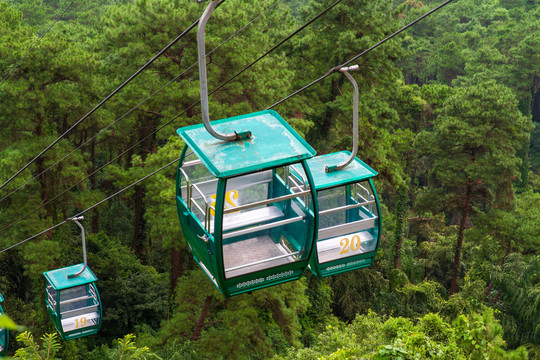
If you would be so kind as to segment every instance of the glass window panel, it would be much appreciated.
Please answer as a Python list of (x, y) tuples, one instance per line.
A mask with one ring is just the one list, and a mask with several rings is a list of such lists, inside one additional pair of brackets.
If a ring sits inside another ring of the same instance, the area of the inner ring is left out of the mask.
[(215, 211), (210, 208), (215, 207), (217, 184), (218, 180), (213, 176), (205, 165), (188, 149), (188, 154), (181, 169), (181, 188), (182, 198), (203, 226), (209, 230), (213, 229), (213, 219)]
[(371, 186), (367, 180), (356, 184), (342, 186), (318, 192), (319, 206), (319, 229), (317, 247), (319, 262), (322, 263), (373, 251), (375, 250), (378, 233), (378, 213), (374, 195)]
[(60, 312), (63, 318), (80, 316), (88, 313), (97, 312), (99, 308), (99, 304), (97, 296), (97, 293), (93, 284), (87, 284), (61, 290), (60, 293)]
[(57, 290), (55, 290), (47, 281), (47, 288), (46, 286), (47, 296), (47, 301), (50, 306), (56, 311), (56, 306)]
[(309, 212), (306, 203), (312, 204), (311, 194), (298, 196), (298, 189), (290, 189), (296, 185), (287, 183), (288, 167), (280, 167), (274, 169), (232, 178), (227, 181), (224, 206), (223, 233), (223, 253), (225, 272), (227, 278), (243, 275), (305, 259), (308, 255), (306, 250), (313, 225), (313, 217)]

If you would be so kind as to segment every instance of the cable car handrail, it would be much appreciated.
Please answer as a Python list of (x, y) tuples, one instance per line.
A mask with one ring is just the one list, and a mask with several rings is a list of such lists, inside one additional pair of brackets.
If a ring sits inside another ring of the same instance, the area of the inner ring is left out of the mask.
[[(295, 186), (294, 188), (290, 188), (293, 192), (297, 187), (299, 191), (303, 191), (301, 190), (307, 191), (304, 183), (304, 187), (303, 187), (296, 182), (295, 177), (293, 174), (289, 174), (288, 178)], [(306, 208), (310, 208), (310, 203), (309, 201), (310, 197), (308, 196), (304, 196), (304, 201)]]
[[(205, 212), (200, 206), (197, 202), (193, 201), (192, 202), (194, 205), (195, 203), (196, 208), (200, 211), (202, 215), (206, 218), (206, 214)], [(192, 210), (191, 207), (190, 210)]]
[(78, 312), (89, 313), (83, 310), (86, 310), (95, 308), (97, 312), (99, 305), (100, 304), (94, 304), (96, 305), (92, 305), (84, 307), (66, 311), (60, 313), (61, 316), (64, 317), (72, 317), (70, 316), (66, 316), (64, 315), (71, 313)]
[(336, 212), (341, 211), (352, 209), (368, 205), (373, 204), (376, 202), (374, 201), (367, 201), (367, 202), (355, 204), (348, 205), (336, 208), (333, 208), (325, 210), (319, 211), (319, 215), (324, 215)]
[(356, 184), (354, 184), (358, 187), (359, 187), (365, 191), (366, 193), (367, 194), (372, 196), (372, 194), (370, 190), (366, 188), (362, 185), (358, 183)]
[(356, 183), (355, 185), (361, 188), (365, 191), (369, 193), (370, 192), (369, 189), (368, 189), (359, 183)]
[(198, 184), (191, 184), (191, 187), (195, 189), (201, 196), (202, 199), (205, 199), (206, 198), (203, 192), (199, 189)]
[(291, 194), (275, 198), (260, 201), (249, 204), (241, 205), (240, 206), (224, 210), (223, 213), (224, 214), (241, 211), (247, 209), (264, 205), (270, 204), (295, 198), (305, 195), (310, 194), (309, 190)]
[[(186, 191), (186, 198), (188, 205), (188, 207), (191, 211), (191, 196), (190, 191), (191, 183), (189, 179), (189, 177), (182, 167), (181, 166), (180, 170), (186, 180), (186, 187), (185, 185)], [(181, 189), (183, 188), (182, 186)]]
[(202, 164), (202, 160), (198, 159), (196, 159), (191, 161), (185, 162), (183, 163), (181, 168), (188, 167), (196, 165)]
[(254, 232), (265, 230), (275, 227), (285, 225), (303, 220), (305, 218), (302, 216), (296, 217), (279, 221), (248, 228), (246, 229), (236, 231), (223, 234), (222, 239), (226, 239), (247, 234)]
[(226, 271), (232, 271), (237, 270), (251, 266), (257, 265), (277, 260), (291, 256), (295, 256), (301, 253), (301, 251), (297, 251), (292, 253), (281, 255), (274, 257), (257, 261), (251, 263), (240, 265), (232, 268), (228, 268), (224, 270)]
[(297, 189), (302, 190), (302, 186), (296, 182), (296, 181), (293, 175), (289, 174), (288, 177), (288, 179), (296, 186), (294, 187), (290, 187), (291, 191), (292, 190), (296, 188), (299, 188)]
[(95, 288), (93, 284), (89, 284), (89, 290), (92, 294), (93, 296), (97, 298), (97, 293)]
[(300, 178), (300, 179), (303, 183), (307, 190), (308, 188), (309, 190), (309, 184), (306, 178), (303, 178), (305, 177), (293, 168), (293, 176), (296, 176)]
[(49, 292), (47, 292), (49, 300), (49, 302), (52, 306), (53, 304), (55, 308), (56, 306), (56, 302), (52, 296)]
[(357, 196), (361, 199), (366, 202), (372, 201), (373, 200), (369, 200), (365, 198), (365, 197), (358, 193), (356, 193), (356, 197)]
[(60, 302), (60, 305), (63, 305), (71, 303), (78, 301), (92, 299), (97, 301), (96, 297), (92, 295), (85, 295), (79, 297), (65, 300)]
[[(379, 218), (377, 216), (372, 217), (348, 223), (320, 229), (318, 231), (318, 238), (321, 240), (329, 238), (348, 234), (354, 231), (362, 231), (370, 229), (375, 226), (375, 220)], [(363, 226), (358, 228), (359, 225), (364, 225), (369, 224), (368, 226)], [(374, 223), (372, 225), (368, 223)]]

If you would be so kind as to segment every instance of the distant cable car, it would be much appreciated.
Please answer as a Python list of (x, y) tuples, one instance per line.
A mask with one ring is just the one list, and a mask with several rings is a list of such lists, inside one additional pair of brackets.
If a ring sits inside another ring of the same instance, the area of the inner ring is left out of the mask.
[[(309, 268), (320, 278), (370, 266), (380, 245), (381, 230), (380, 209), (378, 198), (372, 180), (377, 174), (376, 172), (356, 157), (358, 145), (358, 86), (348, 71), (358, 69), (358, 65), (340, 69), (354, 85), (353, 122), (353, 152), (340, 152), (317, 156), (306, 161), (312, 174), (318, 201), (318, 224), (317, 239)], [(291, 170), (291, 175), (301, 183), (305, 183), (305, 175), (302, 169), (296, 166)]]
[(78, 264), (46, 272), (44, 274), (47, 281), (46, 290), (46, 297), (47, 309), (51, 319), (55, 327), (62, 339), (69, 340), (98, 333), (101, 324), (102, 314), (102, 307), (98, 291), (95, 285), (97, 278), (87, 265), (85, 238), (85, 234), (84, 227), (78, 222), (84, 218), (82, 217), (68, 219), (73, 221), (81, 228), (82, 234), (84, 264)]
[[(198, 39), (201, 100), (203, 124), (180, 128), (177, 132), (185, 142), (177, 173), (176, 200), (179, 218), (184, 235), (195, 259), (219, 290), (227, 297), (301, 278), (309, 263), (315, 234), (317, 205), (313, 190), (307, 189), (301, 190), (297, 184), (291, 181), (290, 170), (293, 165), (304, 170), (307, 184), (312, 184), (311, 174), (305, 160), (315, 155), (314, 151), (275, 111), (264, 111), (212, 122), (217, 131), (213, 129), (209, 119), (204, 36), (204, 28), (216, 5), (217, 1), (211, 1), (199, 22)], [(234, 129), (247, 128), (251, 130), (237, 133)]]
[[(0, 328), (0, 357), (4, 357), (6, 355), (8, 347), (9, 339), (9, 330), (5, 328)], [(4, 315), (4, 312), (1, 305), (0, 306), (0, 314)], [(4, 301), (2, 294), (0, 294), (0, 303)]]

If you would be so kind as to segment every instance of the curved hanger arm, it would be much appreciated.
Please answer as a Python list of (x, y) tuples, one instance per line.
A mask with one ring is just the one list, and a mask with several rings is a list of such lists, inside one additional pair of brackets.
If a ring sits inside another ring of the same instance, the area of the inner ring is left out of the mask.
[(223, 134), (218, 132), (213, 129), (210, 123), (208, 99), (208, 93), (206, 61), (205, 38), (204, 31), (207, 23), (218, 3), (218, 0), (211, 0), (199, 21), (197, 38), (198, 50), (199, 75), (200, 79), (200, 88), (201, 106), (203, 123), (207, 131), (214, 137), (218, 139), (228, 141), (245, 139), (251, 137), (251, 131), (235, 132), (227, 134)]
[(74, 222), (80, 227), (82, 236), (82, 242), (84, 266), (83, 267), (79, 272), (72, 274), (68, 275), (68, 278), (73, 278), (81, 275), (85, 270), (87, 266), (86, 244), (85, 237), (85, 230), (83, 226), (78, 220), (82, 220), (85, 218), (82, 216), (79, 217), (67, 219)]
[(353, 148), (351, 152), (351, 156), (344, 162), (336, 165), (330, 166), (326, 166), (325, 169), (326, 173), (330, 172), (340, 170), (344, 168), (351, 163), (356, 156), (358, 148), (358, 122), (359, 94), (359, 90), (358, 85), (354, 78), (348, 72), (360, 69), (358, 65), (353, 65), (355, 66), (345, 67), (340, 69), (353, 85), (354, 90), (353, 101)]

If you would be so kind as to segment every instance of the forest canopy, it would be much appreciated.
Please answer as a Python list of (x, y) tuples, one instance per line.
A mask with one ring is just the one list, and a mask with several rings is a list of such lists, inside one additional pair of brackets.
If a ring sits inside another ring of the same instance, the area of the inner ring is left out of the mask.
[[(352, 74), (359, 84), (359, 158), (379, 173), (373, 180), (380, 199), (382, 227), (381, 245), (371, 267), (320, 279), (307, 271), (302, 279), (226, 299), (196, 263), (182, 233), (175, 203), (176, 165), (184, 144), (175, 129), (201, 123), (196, 26), (84, 121), (77, 122), (201, 16), (207, 4), (189, 0), (0, 0), (0, 185), (0, 268), (0, 293), (4, 298), (0, 327), (10, 327), (8, 355), (15, 359), (164, 359), (540, 359), (540, 36), (540, 3), (536, 0), (456, 0), (354, 62), (360, 69)], [(213, 14), (206, 31), (209, 106), (213, 120), (264, 110), (441, 4), (437, 1), (224, 0)], [(81, 262), (81, 230), (66, 219), (84, 211), (88, 262), (96, 276), (104, 314), (99, 334), (69, 341), (60, 340), (46, 311), (44, 272)], [(273, 108), (321, 155), (352, 148), (352, 85), (342, 74), (336, 72)], [(58, 142), (17, 176), (11, 177), (58, 138)], [(246, 69), (254, 61), (280, 43), (273, 51)]]

